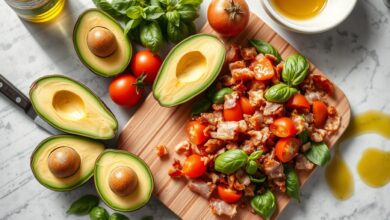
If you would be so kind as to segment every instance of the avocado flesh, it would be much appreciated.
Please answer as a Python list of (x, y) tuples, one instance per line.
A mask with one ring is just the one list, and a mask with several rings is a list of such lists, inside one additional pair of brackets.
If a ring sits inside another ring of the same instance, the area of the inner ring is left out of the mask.
[[(95, 185), (98, 192), (104, 202), (113, 209), (119, 211), (133, 211), (142, 207), (149, 201), (153, 191), (154, 186), (153, 179), (150, 169), (145, 162), (136, 156), (128, 152), (117, 150), (105, 150), (99, 157), (96, 162), (94, 174)], [(130, 194), (126, 196), (119, 196), (112, 191), (109, 185), (109, 177), (112, 171), (119, 166), (127, 166), (134, 170), (138, 178), (138, 183), (134, 191)]]
[[(53, 136), (46, 139), (39, 144), (34, 151), (31, 157), (31, 170), (38, 181), (47, 188), (58, 191), (66, 191), (71, 190), (81, 185), (87, 181), (92, 177), (96, 159), (104, 149), (104, 145), (101, 143), (87, 138), (71, 135), (56, 135), (58, 136)], [(64, 178), (58, 178), (52, 174), (48, 166), (48, 157), (53, 150), (62, 146), (67, 146), (72, 148), (80, 155), (81, 163), (79, 170), (71, 176)]]
[[(99, 9), (89, 9), (80, 15), (75, 25), (73, 33), (73, 41), (75, 50), (83, 64), (87, 66), (92, 72), (104, 77), (110, 77), (118, 75), (124, 71), (130, 62), (132, 54), (132, 47), (130, 42), (125, 34), (123, 29), (119, 23), (116, 20), (106, 13)], [(112, 54), (107, 57), (100, 57), (93, 54), (88, 47), (87, 42), (87, 36), (90, 30), (97, 26), (103, 27), (110, 30), (115, 36), (117, 44), (117, 48)]]
[(162, 106), (170, 107), (181, 104), (191, 99), (209, 87), (217, 77), (224, 63), (226, 51), (222, 42), (216, 37), (212, 35), (203, 34), (199, 34), (188, 37), (171, 50), (163, 63), (153, 86), (153, 95)]
[(115, 117), (99, 98), (89, 89), (80, 83), (70, 78), (59, 75), (49, 75), (41, 78), (34, 82), (30, 90), (30, 96), (31, 102), (37, 114), (54, 127), (64, 132), (83, 136), (95, 139), (110, 139), (115, 137), (117, 131), (118, 123)]

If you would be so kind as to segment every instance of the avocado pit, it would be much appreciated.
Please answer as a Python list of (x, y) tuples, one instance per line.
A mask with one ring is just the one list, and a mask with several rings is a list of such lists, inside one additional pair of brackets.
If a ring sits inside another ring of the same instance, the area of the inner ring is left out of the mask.
[(120, 166), (114, 169), (113, 169), (109, 177), (109, 185), (112, 191), (116, 194), (120, 196), (126, 196), (130, 194), (134, 191), (138, 184), (138, 177), (137, 175), (132, 168), (125, 166)]
[(85, 117), (86, 113), (85, 112), (85, 108), (84, 103), (80, 96), (70, 91), (65, 90), (61, 90), (57, 92), (54, 94), (52, 102), (53, 107), (59, 116), (65, 119), (75, 121), (79, 120)]
[(49, 169), (53, 175), (59, 178), (65, 178), (71, 176), (76, 173), (79, 169), (80, 168), (81, 160), (80, 155), (73, 148), (65, 146), (60, 146), (52, 151), (49, 155), (48, 158), (48, 165)]
[(185, 55), (181, 57), (177, 65), (176, 71), (176, 75), (177, 79), (181, 82), (192, 82), (198, 80), (201, 76), (207, 72), (207, 62), (205, 57), (201, 52), (197, 51), (192, 51), (185, 54)]
[(117, 43), (116, 38), (112, 31), (104, 27), (99, 26), (95, 26), (97, 27), (93, 27), (88, 33), (87, 36), (87, 45), (90, 51), (95, 55), (99, 57), (107, 57), (114, 53), (117, 48)]

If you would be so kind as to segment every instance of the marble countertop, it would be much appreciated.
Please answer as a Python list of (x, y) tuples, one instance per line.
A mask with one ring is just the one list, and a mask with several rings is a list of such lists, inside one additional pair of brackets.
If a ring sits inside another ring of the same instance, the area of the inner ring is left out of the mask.
[[(385, 7), (381, 0), (359, 0), (351, 15), (339, 26), (325, 33), (312, 35), (302, 35), (283, 30), (267, 16), (261, 7), (260, 0), (248, 0), (251, 9), (304, 54), (336, 83), (341, 87), (348, 97), (354, 114), (373, 109), (381, 110), (390, 114), (390, 10)], [(31, 83), (37, 78), (46, 74), (59, 73), (70, 76), (84, 83), (95, 91), (111, 108), (118, 119), (122, 128), (134, 111), (118, 107), (111, 101), (107, 93), (108, 79), (104, 79), (93, 74), (81, 64), (73, 48), (71, 37), (73, 26), (79, 14), (85, 9), (93, 6), (92, 0), (68, 0), (64, 11), (57, 19), (47, 24), (34, 24), (20, 20), (4, 1), (0, 1), (0, 72), (26, 94)], [(88, 217), (79, 217), (66, 214), (66, 210), (72, 201), (86, 193), (95, 193), (92, 181), (71, 192), (63, 193), (50, 191), (39, 184), (32, 175), (29, 165), (31, 153), (36, 145), (50, 134), (42, 130), (4, 97), (0, 96), (0, 219), (88, 219)], [(390, 184), (380, 188), (371, 188), (364, 184), (356, 173), (356, 164), (362, 151), (369, 146), (379, 146), (390, 151), (390, 142), (377, 135), (368, 134), (354, 139), (343, 144), (342, 153), (353, 173), (355, 184), (354, 196), (345, 201), (339, 201), (333, 197), (325, 181), (323, 168), (319, 168), (303, 188), (301, 203), (291, 202), (278, 219), (390, 219)], [(143, 216), (152, 215), (157, 219), (177, 219), (175, 215), (161, 204), (157, 199), (153, 198), (146, 207), (128, 214), (132, 219), (139, 219)], [(201, 9), (201, 16), (197, 21), (198, 28), (205, 22), (207, 6), (210, 0), (205, 0)]]

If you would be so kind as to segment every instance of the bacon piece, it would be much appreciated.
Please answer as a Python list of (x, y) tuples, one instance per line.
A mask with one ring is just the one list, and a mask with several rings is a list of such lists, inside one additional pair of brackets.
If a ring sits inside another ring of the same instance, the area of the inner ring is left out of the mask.
[(233, 218), (237, 213), (237, 204), (231, 204), (227, 203), (222, 200), (214, 198), (211, 198), (209, 202), (209, 207), (210, 207), (212, 212), (217, 215), (219, 216), (221, 215), (225, 215), (231, 218)]
[(240, 47), (237, 43), (233, 43), (227, 51), (226, 56), (226, 61), (227, 63), (234, 62), (240, 59)]
[(257, 80), (265, 80), (262, 78), (266, 75), (275, 75), (273, 66), (270, 67), (270, 66), (264, 64), (265, 61), (267, 64), (271, 64), (269, 60), (267, 58), (263, 58), (267, 60), (262, 60), (255, 62), (254, 61), (251, 65), (251, 69), (253, 70), (254, 74), (254, 78)]
[(250, 140), (253, 144), (254, 146), (258, 146), (264, 144), (265, 144), (269, 137), (270, 137), (271, 133), (268, 127), (264, 127), (261, 131), (255, 130), (248, 131), (247, 134), (251, 136)]
[(322, 94), (318, 91), (306, 91), (306, 93), (304, 95), (306, 99), (307, 99), (310, 104), (312, 104), (313, 101), (320, 100), (322, 99)]
[(175, 147), (175, 149), (174, 147), (176, 153), (178, 154), (182, 154), (190, 150), (190, 143), (186, 140), (179, 142)]
[(298, 170), (311, 170), (313, 169), (315, 165), (310, 161), (303, 155), (302, 154), (298, 154), (296, 157), (295, 169), (296, 168)]
[(269, 179), (284, 178), (284, 172), (283, 165), (279, 162), (274, 159), (273, 159), (271, 155), (267, 155), (269, 156), (266, 156), (261, 167), (262, 167), (263, 172), (267, 175)]
[(202, 118), (208, 122), (209, 124), (214, 125), (216, 126), (218, 123), (223, 121), (223, 117), (222, 112), (218, 111), (215, 111), (211, 113), (201, 113), (200, 118)]
[(334, 92), (334, 87), (331, 81), (324, 77), (324, 76), (316, 74), (309, 76), (311, 77), (313, 81), (315, 86), (320, 89), (326, 92), (329, 96), (333, 96)]
[(210, 135), (213, 138), (223, 140), (234, 140), (236, 139), (239, 132), (245, 132), (247, 128), (247, 126), (244, 120), (238, 121), (240, 122), (234, 121), (222, 122), (218, 123), (217, 130), (216, 132), (211, 132)]
[(237, 101), (239, 98), (238, 94), (236, 92), (232, 92), (234, 93), (226, 94), (224, 97), (224, 109), (230, 109), (234, 108), (237, 104)]
[(266, 58), (272, 62), (272, 63), (276, 63), (278, 59), (277, 57), (271, 54), (265, 54), (265, 58)]
[(214, 125), (210, 125), (206, 126), (206, 127), (203, 131), (204, 135), (208, 137), (209, 135), (210, 137), (210, 133), (216, 130), (218, 128)]
[(235, 69), (234, 68), (231, 72), (233, 79), (235, 82), (240, 81), (245, 81), (253, 79), (255, 74), (253, 71), (246, 67), (245, 68)]
[(168, 155), (168, 151), (166, 146), (162, 144), (160, 144), (156, 146), (155, 151), (157, 155), (157, 156), (162, 157), (166, 155)]
[(250, 82), (249, 89), (253, 91), (259, 90), (263, 90), (264, 91), (266, 89), (267, 85), (264, 81), (258, 81), (254, 80)]
[(250, 179), (246, 173), (241, 169), (242, 170), (238, 170), (235, 175), (236, 175), (237, 180), (242, 184), (245, 186), (247, 186), (251, 183)]
[(248, 93), (249, 98), (249, 102), (252, 106), (257, 107), (258, 107), (264, 104), (266, 101), (264, 97), (264, 90), (250, 90)]
[(275, 68), (275, 72), (273, 73), (275, 73), (272, 79), (271, 80), (273, 84), (276, 84), (280, 83), (281, 76), (283, 69), (284, 65), (283, 63), (279, 63)]
[(241, 96), (245, 94), (247, 90), (247, 88), (241, 80), (240, 82), (232, 86), (231, 85), (231, 89), (232, 89), (236, 92)]
[(174, 178), (178, 178), (183, 176), (182, 170), (182, 166), (179, 160), (175, 159), (174, 160), (172, 166), (169, 170), (168, 172), (169, 176), (170, 176)]
[(303, 117), (300, 115), (296, 114), (292, 114), (291, 116), (292, 120), (293, 121), (298, 134), (302, 132), (304, 130), (305, 126), (305, 122), (304, 117)]
[(252, 115), (248, 115), (244, 114), (243, 116), (245, 121), (246, 121), (249, 130), (259, 130), (260, 128), (261, 123), (263, 122), (263, 117), (261, 113), (257, 111)]
[(247, 48), (242, 48), (241, 51), (241, 55), (244, 60), (254, 60), (256, 58), (257, 52), (255, 48), (253, 47), (245, 47)]
[(212, 182), (206, 182), (202, 180), (190, 180), (187, 186), (188, 186), (190, 190), (200, 195), (205, 198), (209, 198), (212, 193), (216, 187)]
[(205, 150), (207, 153), (212, 154), (214, 153), (223, 147), (224, 147), (224, 142), (222, 140), (216, 139), (210, 139), (203, 145), (206, 147)]
[(244, 191), (244, 195), (250, 197), (254, 197), (254, 195), (255, 185), (250, 184), (250, 185), (245, 188)]
[(223, 75), (219, 78), (223, 85), (226, 86), (231, 86), (235, 84), (236, 82), (236, 80), (230, 75), (224, 74), (226, 75)]
[(264, 59), (266, 57), (261, 53), (259, 53), (255, 58), (256, 62), (257, 61)]
[(215, 111), (222, 111), (223, 109), (223, 104), (212, 104), (212, 109)]
[(341, 122), (341, 118), (337, 113), (336, 115), (330, 116), (328, 117), (326, 122), (324, 126), (324, 128), (327, 132), (331, 133), (335, 132), (339, 129)]
[(243, 150), (246, 154), (250, 154), (255, 151), (255, 147), (253, 141), (249, 140), (246, 140), (241, 144), (240, 149)]
[(229, 70), (231, 71), (235, 69), (239, 69), (244, 68), (246, 67), (246, 63), (242, 60), (238, 60), (240, 61), (234, 61), (236, 62), (229, 63)]
[(281, 114), (285, 111), (284, 110), (283, 104), (275, 103), (270, 102), (266, 101), (266, 105), (263, 111), (263, 115), (266, 116), (273, 116)]
[(313, 128), (313, 129), (310, 133), (309, 131), (310, 137), (310, 139), (315, 142), (321, 142), (323, 141), (325, 136), (326, 136), (326, 130), (322, 129)]

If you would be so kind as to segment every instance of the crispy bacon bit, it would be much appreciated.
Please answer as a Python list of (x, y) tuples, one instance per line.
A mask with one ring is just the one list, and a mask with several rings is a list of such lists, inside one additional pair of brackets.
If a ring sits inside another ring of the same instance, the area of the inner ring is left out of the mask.
[(254, 60), (256, 58), (257, 52), (255, 48), (254, 47), (250, 47), (248, 48), (242, 48), (241, 51), (241, 55), (244, 61), (245, 60)]
[(214, 125), (210, 125), (206, 126), (206, 127), (203, 131), (204, 135), (206, 136), (210, 136), (210, 134), (211, 132), (216, 130), (218, 128)]
[(265, 90), (267, 86), (265, 82), (263, 81), (251, 81), (250, 84), (249, 89), (253, 91), (259, 90), (263, 90), (263, 91)]
[(315, 92), (307, 91), (304, 95), (306, 99), (307, 99), (310, 104), (312, 104), (313, 101), (320, 100), (322, 99), (322, 96), (320, 92), (316, 91)]
[(208, 177), (207, 178), (211, 180), (212, 183), (216, 184), (220, 177), (215, 173), (213, 172), (208, 172), (204, 175)]
[(223, 121), (223, 117), (222, 112), (218, 111), (214, 111), (216, 112), (208, 113), (201, 113), (200, 118), (202, 118), (206, 120), (209, 124), (214, 125), (216, 126), (218, 123)]
[(215, 111), (222, 111), (223, 109), (223, 104), (212, 104), (212, 109)]
[(263, 114), (265, 116), (273, 116), (281, 114), (285, 111), (284, 110), (283, 104), (275, 103), (270, 102), (266, 101), (266, 105), (264, 109)]
[(212, 138), (223, 140), (235, 140), (237, 137), (238, 132), (245, 132), (246, 130), (246, 125), (245, 121), (241, 120), (240, 122), (233, 121), (223, 122), (218, 123), (217, 130), (216, 132), (211, 132), (210, 134)]
[(275, 119), (274, 118), (273, 116), (263, 116), (263, 122), (265, 125), (269, 125), (273, 123)]
[(246, 120), (242, 120), (238, 121), (238, 129), (237, 131), (241, 133), (243, 133), (247, 131), (248, 127), (245, 121)]
[(183, 176), (182, 170), (182, 166), (179, 160), (175, 159), (174, 160), (174, 161), (171, 168), (170, 168), (168, 172), (169, 176), (173, 177), (174, 178), (178, 178)]
[(315, 165), (307, 159), (304, 155), (300, 154), (299, 153), (296, 157), (296, 161), (295, 168), (298, 170), (311, 170), (313, 169)]
[(264, 104), (266, 101), (264, 97), (264, 90), (250, 90), (248, 93), (249, 99), (249, 103), (253, 106), (258, 107)]
[(240, 48), (238, 44), (237, 43), (233, 43), (227, 51), (226, 56), (226, 62), (229, 63), (234, 62), (240, 59)]
[(234, 108), (237, 104), (237, 101), (239, 98), (238, 94), (236, 92), (232, 92), (234, 93), (226, 94), (224, 97), (224, 109), (230, 109)]
[(157, 145), (155, 149), (157, 156), (162, 157), (168, 154), (168, 151), (165, 145), (161, 144), (160, 144), (158, 145)]
[(254, 195), (255, 185), (250, 184), (250, 185), (245, 188), (244, 191), (244, 195), (249, 197), (253, 197)]
[(212, 193), (216, 187), (212, 182), (207, 182), (200, 180), (192, 180), (188, 183), (187, 187), (188, 186), (190, 190), (200, 195), (205, 198), (209, 198)]
[(244, 114), (244, 120), (246, 121), (249, 130), (259, 130), (260, 128), (261, 123), (263, 122), (263, 118), (262, 114), (261, 114), (257, 111), (252, 115), (248, 115)]
[(278, 59), (278, 58), (271, 54), (265, 54), (265, 58), (266, 58), (272, 62), (272, 63), (276, 63)]
[(303, 131), (305, 127), (305, 122), (304, 117), (303, 117), (300, 115), (294, 114), (293, 113), (291, 117), (297, 131), (297, 133), (299, 133)]
[(284, 64), (283, 63), (279, 63), (275, 68), (275, 72), (273, 73), (275, 73), (271, 81), (272, 81), (273, 84), (276, 84), (280, 83), (281, 76), (283, 69)]
[(268, 177), (270, 179), (284, 178), (284, 172), (283, 165), (279, 162), (272, 158), (272, 155), (267, 155), (269, 156), (266, 156), (263, 162), (263, 166), (262, 167), (263, 171)]
[(249, 186), (249, 185), (251, 182), (247, 174), (242, 170), (238, 170), (236, 173), (236, 177), (239, 182), (245, 186)]
[(324, 127), (326, 131), (331, 133), (335, 132), (339, 129), (341, 122), (341, 117), (337, 114), (331, 116), (329, 116), (324, 126)]
[(214, 153), (223, 147), (224, 147), (224, 142), (222, 140), (216, 139), (210, 139), (203, 145), (206, 147), (205, 151), (210, 154), (213, 154)]
[(225, 145), (226, 149), (230, 150), (231, 149), (237, 149), (238, 147), (239, 146), (235, 143), (228, 143), (227, 145), (226, 143), (226, 147)]
[(266, 143), (266, 142), (270, 136), (271, 133), (268, 127), (264, 127), (261, 131), (253, 130), (247, 132), (247, 134), (251, 136), (250, 141), (254, 144), (252, 145), (256, 146), (256, 147)]
[(324, 77), (324, 76), (316, 74), (309, 76), (311, 77), (313, 81), (315, 86), (320, 89), (326, 92), (329, 96), (333, 96), (334, 92), (334, 87), (331, 81)]
[(323, 141), (325, 136), (326, 136), (326, 130), (322, 129), (313, 128), (312, 132), (308, 132), (310, 133), (310, 139), (315, 142), (321, 142)]
[(235, 82), (240, 81), (245, 81), (253, 79), (254, 75), (254, 72), (248, 68), (244, 67), (246, 68), (234, 69), (231, 72), (233, 78)]
[(261, 53), (259, 53), (255, 58), (256, 62), (257, 61), (264, 59), (266, 57)]
[(247, 90), (247, 88), (241, 80), (240, 83), (233, 85), (231, 88), (235, 91), (241, 96), (245, 94)]
[(222, 75), (220, 78), (221, 81), (224, 86), (230, 86), (235, 84), (236, 82), (234, 78), (230, 75), (225, 74), (227, 75)]
[(190, 143), (186, 140), (179, 142), (175, 147), (175, 149), (174, 147), (176, 153), (178, 154), (182, 154), (190, 150)]
[(255, 151), (255, 147), (253, 141), (249, 140), (245, 140), (240, 147), (240, 149), (244, 151), (246, 154), (250, 154)]
[(211, 198), (209, 202), (209, 206), (212, 212), (217, 215), (219, 216), (221, 215), (225, 215), (231, 218), (232, 218), (236, 215), (237, 211), (237, 204), (231, 204), (227, 203), (222, 200), (213, 198)]
[(229, 63), (229, 70), (231, 71), (235, 69), (239, 69), (244, 68), (246, 67), (246, 63), (242, 60), (240, 60), (235, 62)]

